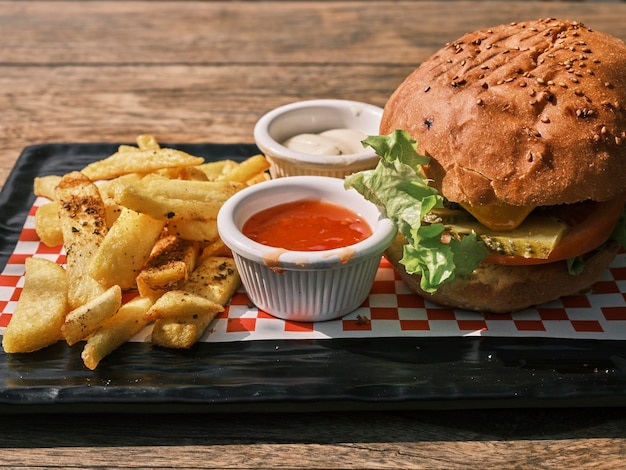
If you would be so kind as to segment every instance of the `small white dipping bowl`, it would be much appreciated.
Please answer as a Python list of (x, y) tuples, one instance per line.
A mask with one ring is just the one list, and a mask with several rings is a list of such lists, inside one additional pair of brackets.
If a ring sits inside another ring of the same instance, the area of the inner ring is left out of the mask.
[[(240, 191), (228, 199), (219, 212), (217, 222), (220, 237), (231, 250), (246, 291), (251, 301), (260, 309), (274, 316), (287, 320), (307, 322), (331, 320), (340, 317), (358, 308), (367, 297), (372, 286), (383, 253), (395, 236), (396, 229), (392, 222), (381, 214), (376, 206), (365, 199), (353, 189), (345, 190), (341, 179), (331, 177), (311, 176), (297, 176), (276, 179), (256, 184)], [(345, 207), (359, 215), (370, 225), (373, 233), (367, 239), (346, 247), (321, 251), (290, 251), (261, 244), (250, 239), (242, 233), (242, 227), (250, 217), (260, 211), (277, 205), (304, 199), (321, 200)]]
[(273, 178), (288, 176), (313, 175), (341, 178), (353, 173), (375, 167), (379, 159), (373, 149), (369, 147), (358, 153), (332, 156), (313, 155), (292, 150), (283, 145), (286, 140), (297, 135), (309, 133), (317, 134), (328, 130), (341, 128), (358, 130), (367, 135), (378, 135), (383, 110), (379, 107), (358, 101), (331, 99), (321, 99), (296, 102), (279, 107), (262, 116), (254, 127), (254, 138), (257, 145), (270, 163), (270, 173)]

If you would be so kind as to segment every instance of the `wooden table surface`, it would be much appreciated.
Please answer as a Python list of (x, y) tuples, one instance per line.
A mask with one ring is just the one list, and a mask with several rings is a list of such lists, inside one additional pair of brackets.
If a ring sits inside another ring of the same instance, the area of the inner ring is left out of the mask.
[[(296, 100), (318, 98), (348, 98), (381, 105), (409, 72), (444, 44), (473, 29), (534, 18), (561, 17), (580, 21), (626, 40), (626, 2), (397, 1), (320, 1), (314, 2), (218, 1), (0, 1), (0, 186), (4, 183), (21, 150), (27, 145), (51, 142), (130, 142), (140, 133), (153, 133), (161, 142), (253, 142), (252, 129), (257, 119), (271, 108)], [(32, 414), (0, 416), (0, 468), (445, 468), (567, 468), (572, 467), (617, 468), (625, 465), (626, 409), (601, 408), (555, 409), (297, 413), (183, 414)]]

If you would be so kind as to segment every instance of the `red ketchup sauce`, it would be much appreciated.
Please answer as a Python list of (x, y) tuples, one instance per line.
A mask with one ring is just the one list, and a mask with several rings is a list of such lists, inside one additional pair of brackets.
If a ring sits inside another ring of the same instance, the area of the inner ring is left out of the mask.
[(306, 199), (278, 205), (261, 211), (255, 214), (246, 221), (242, 229), (243, 234), (255, 241), (264, 245), (295, 251), (319, 251), (345, 247), (363, 240), (372, 234), (372, 230), (366, 221), (349, 209), (324, 201)]

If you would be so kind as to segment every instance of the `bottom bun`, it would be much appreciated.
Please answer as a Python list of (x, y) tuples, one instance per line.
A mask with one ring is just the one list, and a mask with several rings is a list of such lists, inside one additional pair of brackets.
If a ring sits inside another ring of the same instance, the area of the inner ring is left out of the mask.
[(400, 262), (403, 253), (404, 239), (398, 236), (384, 255), (411, 290), (428, 300), (444, 306), (488, 313), (507, 313), (554, 300), (562, 296), (577, 294), (589, 288), (608, 267), (618, 252), (619, 246), (616, 242), (607, 243), (603, 248), (585, 255), (585, 270), (579, 275), (570, 275), (565, 261), (534, 265), (512, 266), (483, 263), (466, 279), (455, 279), (441, 285), (435, 293), (427, 293), (420, 288), (420, 275), (408, 274)]

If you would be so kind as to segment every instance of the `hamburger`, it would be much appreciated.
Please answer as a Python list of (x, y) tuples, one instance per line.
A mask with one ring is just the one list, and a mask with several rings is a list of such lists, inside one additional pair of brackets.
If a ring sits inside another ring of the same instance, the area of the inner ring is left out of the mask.
[(379, 135), (364, 140), (382, 156), (377, 168), (350, 175), (344, 183), (375, 203), (395, 222), (399, 234), (385, 254), (402, 278), (414, 291), (434, 302), (446, 306), (489, 313), (503, 313), (522, 309), (586, 290), (604, 273), (622, 246), (626, 246), (626, 219), (623, 212), (626, 195), (626, 45), (621, 40), (573, 21), (547, 19), (507, 24), (468, 33), (435, 53), (404, 80), (385, 104)]

